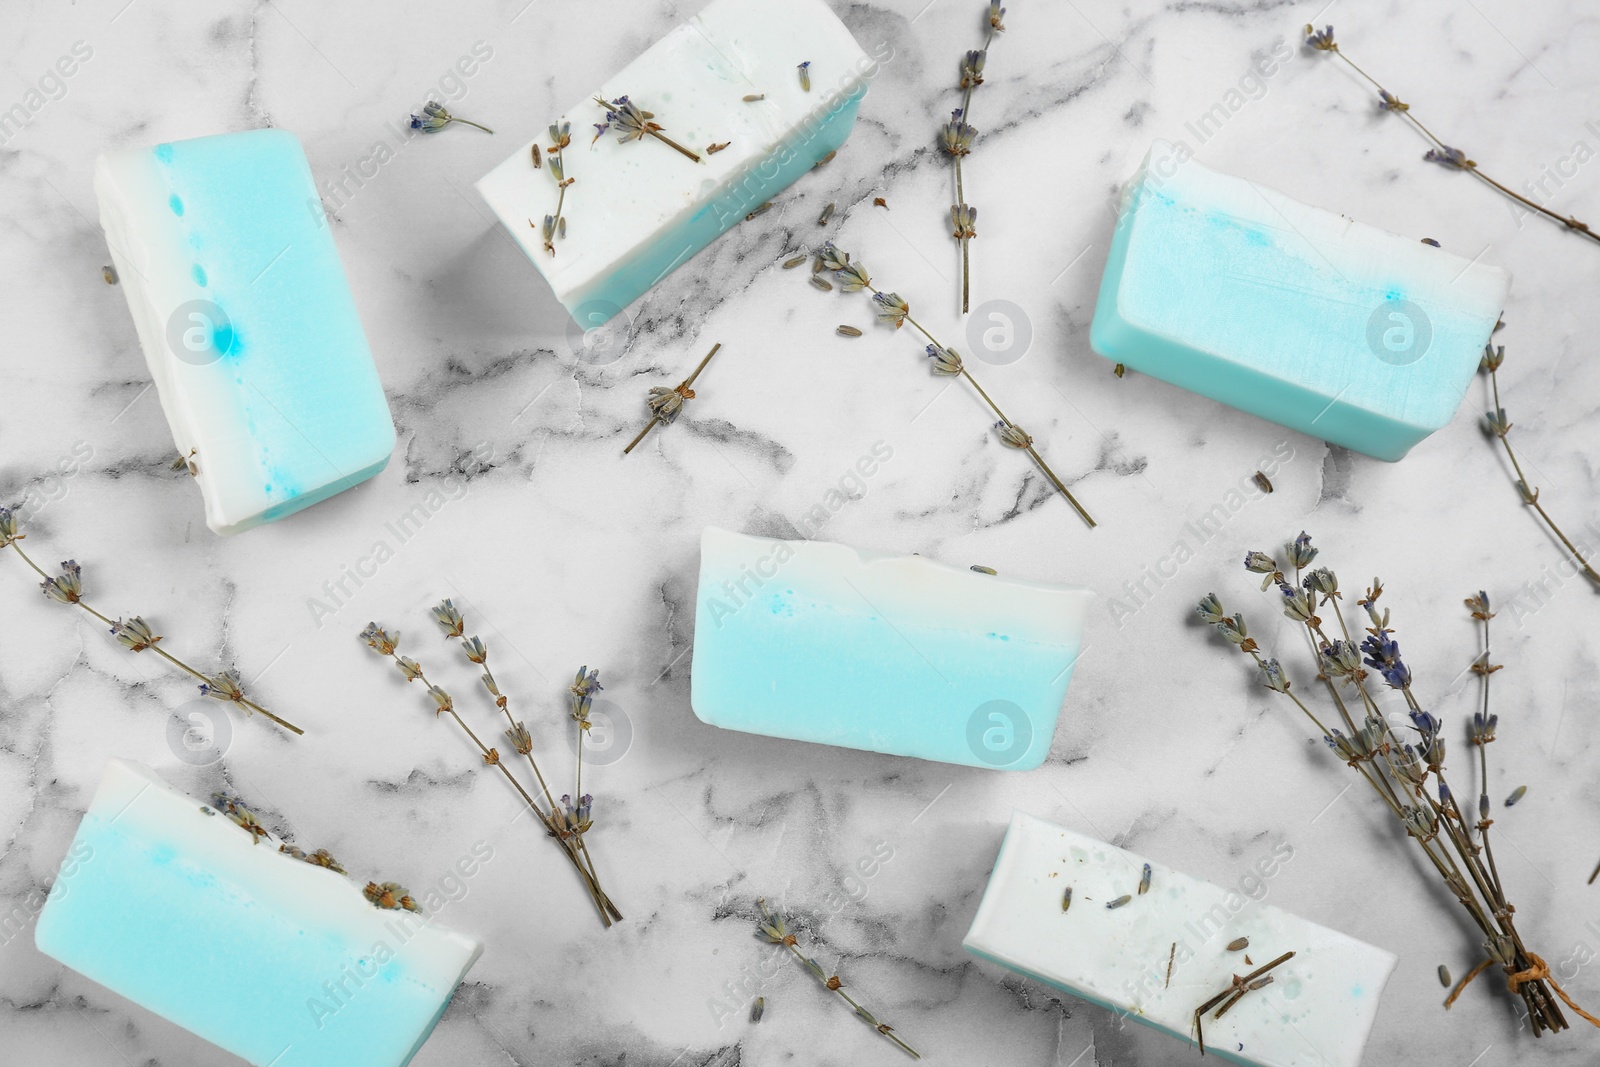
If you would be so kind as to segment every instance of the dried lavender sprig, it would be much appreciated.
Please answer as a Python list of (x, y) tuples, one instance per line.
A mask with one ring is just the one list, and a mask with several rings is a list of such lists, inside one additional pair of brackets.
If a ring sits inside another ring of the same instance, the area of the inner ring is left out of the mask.
[(694, 398), (696, 394), (691, 387), (700, 374), (720, 349), (720, 342), (715, 344), (690, 375), (674, 388), (652, 387), (646, 402), (652, 414), (652, 418), (623, 451), (624, 456), (629, 454), (657, 424), (669, 425), (675, 421), (687, 400)]
[[(202, 806), (201, 811), (208, 815), (222, 814), (250, 835), (253, 844), (278, 842), (278, 853), (296, 861), (307, 863), (348, 877), (348, 871), (326, 848), (320, 848), (309, 854), (290, 842), (287, 835), (275, 835), (262, 824), (258, 816), (237, 797), (225, 792), (216, 792), (211, 799), (215, 809)], [(386, 910), (405, 910), (421, 914), (423, 909), (400, 883), (389, 881), (381, 883), (369, 881), (362, 891), (369, 903)]]
[(585, 665), (579, 668), (569, 690), (571, 701), (570, 716), (578, 725), (575, 786), (577, 794), (582, 797), (582, 752), (584, 739), (591, 727), (589, 716), (592, 706), (593, 694), (602, 690), (598, 669), (591, 670)]
[(114, 620), (95, 609), (82, 597), (81, 568), (74, 560), (63, 561), (61, 574), (51, 575), (38, 566), (21, 548), (18, 542), (28, 536), (18, 532), (15, 514), (10, 508), (0, 507), (0, 549), (10, 547), (34, 571), (43, 579), (41, 589), (47, 597), (58, 602), (77, 606), (104, 624), (123, 646), (134, 652), (152, 651), (169, 663), (199, 680), (202, 694), (237, 705), (248, 714), (255, 712), (297, 735), (305, 733), (302, 729), (262, 707), (244, 695), (238, 671), (225, 670), (209, 677), (159, 646), (162, 636), (154, 633), (148, 623), (140, 616)]
[(1501, 401), (1498, 386), (1498, 372), (1504, 360), (1504, 345), (1496, 346), (1491, 343), (1485, 346), (1485, 352), (1480, 362), (1480, 369), (1489, 375), (1495, 409), (1485, 414), (1485, 432), (1499, 440), (1517, 476), (1515, 485), (1525, 504), (1533, 508), (1547, 527), (1561, 542), (1578, 563), (1584, 576), (1600, 586), (1600, 573), (1554, 521), (1539, 501), (1540, 489), (1530, 486), (1509, 439), (1509, 433), (1512, 427)]
[(1267, 964), (1261, 966), (1243, 976), (1234, 976), (1229, 988), (1218, 994), (1197, 1008), (1194, 1014), (1194, 1025), (1196, 1029), (1197, 1043), (1203, 1057), (1205, 1051), (1202, 1020), (1205, 1013), (1213, 1008), (1218, 1008), (1214, 1017), (1219, 1019), (1249, 992), (1262, 988), (1274, 980), (1268, 973), (1295, 956), (1295, 952), (1291, 949)]
[(363, 896), (375, 907), (386, 910), (404, 910), (419, 913), (423, 910), (413, 899), (402, 885), (392, 881), (381, 883), (369, 881), (363, 889)]
[[(451, 598), (445, 598), (431, 612), (447, 638), (459, 641), (465, 657), (483, 671), (481, 680), (492, 701), (505, 717), (508, 727), (505, 733), (514, 748), (525, 757), (547, 799), (551, 816), (549, 821), (551, 834), (573, 843), (585, 862), (598, 899), (607, 912), (620, 921), (624, 917), (601, 887), (593, 859), (587, 848), (585, 834), (592, 822), (587, 815), (587, 804), (582, 827), (572, 820), (563, 820), (559, 814), (563, 809), (557, 802), (533, 754), (532, 738), (524, 723), (513, 718), (509, 710), (509, 702), (488, 664), (488, 648), (479, 637), (465, 635), (465, 619)], [(583, 797), (580, 780), (579, 797)]]
[(695, 162), (701, 162), (700, 156), (664, 134), (662, 126), (653, 121), (654, 113), (640, 109), (628, 96), (624, 95), (608, 102), (597, 96), (593, 101), (607, 113), (605, 122), (595, 124), (597, 141), (614, 123), (619, 127), (619, 142), (624, 143), (650, 136), (671, 147)]
[(1410, 121), (1435, 147), (1430, 149), (1423, 158), (1451, 169), (1466, 171), (1503, 194), (1573, 231), (1600, 244), (1600, 235), (1574, 216), (1563, 216), (1546, 208), (1490, 177), (1460, 149), (1449, 146), (1440, 139), (1411, 112), (1411, 105), (1404, 103), (1346, 55), (1334, 38), (1333, 26), (1327, 25), (1320, 31), (1308, 24), (1304, 27), (1305, 43), (1313, 49), (1338, 56), (1378, 91), (1378, 105), (1381, 110), (1398, 114)]
[(492, 130), (478, 123), (454, 115), (441, 103), (429, 100), (424, 106), (421, 114), (413, 113), (410, 118), (410, 127), (426, 134), (439, 132), (451, 123), (460, 123), (475, 127), (487, 133), (493, 134)]
[(970, 280), (969, 240), (976, 237), (975, 221), (978, 210), (965, 202), (962, 161), (970, 153), (978, 131), (967, 122), (965, 108), (952, 110), (951, 119), (939, 129), (939, 143), (942, 150), (953, 159), (956, 190), (956, 203), (951, 206), (951, 219), (954, 237), (960, 242), (962, 255), (962, 314), (968, 311)]
[(568, 818), (568, 827), (578, 842), (578, 847), (589, 860), (589, 871), (594, 872), (594, 857), (589, 856), (589, 847), (583, 837), (589, 828), (589, 793), (584, 792), (584, 739), (589, 733), (589, 706), (594, 703), (594, 694), (604, 687), (600, 683), (600, 669), (591, 670), (583, 664), (568, 691), (573, 699), (571, 715), (578, 725), (578, 757), (574, 766), (576, 770), (576, 793), (582, 806), (578, 821)]
[[(570, 145), (570, 122), (552, 123), (548, 130), (552, 143), (546, 154), (548, 159), (550, 172), (558, 187), (558, 202), (554, 214), (545, 216), (541, 229), (544, 250), (553, 256), (555, 252), (555, 240), (565, 237), (564, 201), (567, 189), (576, 180), (565, 175), (564, 149)], [(535, 167), (538, 167), (537, 144), (534, 148)]]
[(421, 681), (427, 693), (434, 701), (436, 715), (449, 714), (477, 747), (486, 765), (497, 767), (560, 847), (583, 881), (599, 913), (604, 927), (612, 926), (612, 918), (603, 900), (603, 895), (568, 840), (561, 834), (555, 822), (555, 814), (545, 812), (501, 759), (497, 749), (487, 746), (465, 722), (454, 707), (453, 699), (447, 691), (429, 681), (419, 662), (397, 654), (398, 638), (392, 636), (374, 622), (369, 622), (358, 636), (378, 654), (392, 659), (407, 681)]
[(757, 902), (764, 919), (759, 925), (761, 934), (771, 943), (784, 946), (830, 990), (836, 993), (853, 1008), (856, 1015), (915, 1059), (921, 1059), (920, 1053), (896, 1035), (892, 1026), (877, 1019), (875, 1015), (844, 991), (842, 982), (837, 975), (829, 975), (816, 961), (799, 950), (796, 936), (790, 933), (781, 915), (774, 915), (768, 908), (764, 898), (759, 898)]
[(1480, 786), (1478, 830), (1500, 905), (1504, 906), (1505, 900), (1503, 888), (1493, 854), (1488, 831), (1493, 822), (1489, 817), (1490, 807), (1488, 795), (1487, 746), (1496, 740), (1497, 716), (1490, 712), (1491, 675), (1504, 667), (1491, 661), (1490, 621), (1496, 614), (1491, 608), (1488, 592), (1480, 590), (1473, 596), (1465, 598), (1464, 602), (1472, 618), (1482, 623), (1483, 651), (1470, 667), (1481, 679), (1482, 709), (1474, 714), (1469, 730), (1469, 740), (1478, 749)]
[(584, 836), (589, 827), (588, 808), (590, 798), (582, 790), (583, 745), (591, 726), (589, 718), (594, 694), (604, 689), (599, 680), (599, 670), (582, 665), (578, 669), (573, 682), (569, 687), (571, 702), (570, 716), (577, 725), (575, 769), (575, 792), (580, 798), (580, 809), (575, 820), (569, 804), (567, 823), (579, 846), (589, 860), (591, 873), (595, 872), (592, 857), (588, 857)]
[(969, 311), (970, 271), (969, 241), (977, 236), (975, 225), (977, 210), (966, 202), (964, 191), (962, 160), (970, 153), (978, 131), (969, 124), (973, 91), (984, 82), (983, 72), (990, 47), (996, 35), (1004, 31), (1003, 18), (1007, 10), (1000, 6), (999, 0), (990, 0), (983, 20), (984, 38), (981, 49), (967, 51), (959, 64), (960, 78), (958, 87), (962, 92), (962, 105), (953, 111), (951, 120), (940, 128), (938, 144), (952, 158), (955, 182), (956, 202), (951, 206), (952, 235), (960, 242), (962, 259), (962, 282), (961, 313)]
[(973, 387), (998, 418), (996, 429), (1003, 444), (1028, 453), (1058, 491), (1092, 529), (1097, 524), (1037, 451), (1031, 436), (1009, 419), (966, 367), (961, 357), (955, 350), (942, 345), (910, 313), (910, 306), (898, 293), (878, 291), (861, 261), (852, 261), (851, 256), (828, 241), (818, 252), (819, 262), (823, 268), (833, 272), (843, 292), (868, 292), (876, 305), (878, 320), (897, 329), (909, 322), (929, 343), (926, 350), (934, 373), (962, 377)]
[[(1285, 547), (1294, 572), (1294, 586), (1289, 585), (1274, 559), (1259, 551), (1246, 554), (1246, 569), (1267, 575), (1262, 590), (1275, 583), (1284, 597), (1285, 614), (1305, 624), (1303, 631), (1315, 661), (1321, 668), (1317, 679), (1322, 681), (1353, 741), (1359, 741), (1362, 748), (1369, 751), (1389, 736), (1387, 725), (1364, 682), (1361, 653), (1367, 649), (1357, 647), (1336, 601), (1341, 597), (1336, 576), (1326, 568), (1318, 568), (1302, 579), (1302, 572), (1311, 566), (1319, 552), (1304, 531)], [(1343, 640), (1332, 639), (1323, 631), (1321, 619), (1316, 615), (1318, 595), (1324, 606), (1333, 602)], [(1363, 726), (1359, 728), (1338, 686), (1353, 682), (1364, 713)], [(1405, 802), (1385, 774), (1377, 773), (1373, 780), (1375, 787), (1386, 794), (1402, 818)], [(1331, 736), (1324, 733), (1336, 750), (1345, 742), (1337, 730)], [(1376, 581), (1368, 599), (1375, 599), (1381, 592), (1381, 584)], [(1376, 668), (1379, 664), (1369, 659), (1368, 663)]]

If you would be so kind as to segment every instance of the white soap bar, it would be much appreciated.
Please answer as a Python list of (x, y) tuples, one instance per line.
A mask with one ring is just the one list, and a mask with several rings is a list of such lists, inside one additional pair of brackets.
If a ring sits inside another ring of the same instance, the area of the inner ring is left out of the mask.
[(286, 516), (373, 476), (386, 465), (396, 439), (381, 384), (299, 140), (282, 129), (259, 129), (120, 151), (100, 157), (94, 173), (102, 226), (178, 451), (191, 459), (210, 528), (225, 535)]
[[(554, 239), (555, 254), (545, 251), (541, 221), (557, 210), (558, 188), (548, 165), (536, 170), (530, 153), (536, 143), (544, 153), (552, 146), (543, 131), (478, 182), (478, 191), (584, 329), (600, 325), (756, 208), (802, 176), (842, 144), (854, 123), (860, 101), (877, 67), (823, 0), (713, 0), (687, 23), (669, 32), (625, 68), (556, 117), (572, 124), (572, 142), (562, 155), (568, 187), (563, 207), (568, 236)], [(701, 157), (698, 164), (651, 137), (620, 144), (616, 125), (593, 141), (594, 125), (605, 120), (595, 96), (609, 101), (625, 95), (663, 127), (662, 132)], [(713, 144), (728, 145), (714, 154), (706, 150)], [(810, 87), (801, 84), (802, 62)]]
[(1081, 642), (1085, 616), (1094, 594), (1082, 588), (973, 571), (917, 556), (897, 557), (826, 542), (772, 540), (709, 527), (703, 531), (691, 680), (691, 707), (703, 722), (730, 729), (973, 766), (1015, 770), (1037, 768), (1047, 757)]
[[(1293, 847), (1282, 843), (1232, 890), (1193, 878), (1156, 862), (1019, 812), (1015, 813), (964, 947), (974, 954), (1183, 1039), (1194, 1040), (1194, 1012), (1240, 977), (1292, 950), (1294, 956), (1270, 972), (1273, 982), (1247, 993), (1219, 1019), (1209, 1012), (1203, 1022), (1206, 1052), (1235, 1063), (1260, 1067), (1357, 1067), (1376, 1015), (1380, 995), (1397, 961), (1393, 954), (1259, 901), (1268, 880), (1293, 854)], [(1151, 873), (1147, 893), (1138, 893), (1146, 864)], [(1248, 946), (1231, 952), (1229, 945), (1248, 938)]]
[(1156, 143), (1125, 191), (1091, 329), (1093, 349), (1110, 360), (1332, 443), (1391, 462), (1450, 421), (1461, 404), (1506, 299), (1511, 275), (1499, 268), (1305, 204), (1250, 180), (1213, 171), (1165, 141)]
[(113, 758), (107, 768), (38, 921), (35, 938), (41, 952), (258, 1067), (405, 1067), (430, 1034), (463, 977), (483, 950), (481, 942), (427, 922), (411, 912), (377, 909), (354, 882), (339, 873), (291, 857), (166, 783), (142, 764)]

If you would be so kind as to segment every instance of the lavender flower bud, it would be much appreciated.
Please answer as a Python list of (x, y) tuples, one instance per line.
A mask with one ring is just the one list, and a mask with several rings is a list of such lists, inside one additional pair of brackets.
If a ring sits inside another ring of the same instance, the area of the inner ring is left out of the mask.
[(381, 655), (392, 655), (397, 645), (397, 641), (389, 635), (374, 622), (369, 622), (358, 636)]
[(1427, 161), (1434, 162), (1452, 169), (1470, 169), (1476, 166), (1475, 162), (1466, 157), (1465, 153), (1458, 149), (1448, 146), (1428, 150), (1423, 158)]
[(1280, 587), (1284, 598), (1283, 611), (1286, 616), (1295, 621), (1304, 623), (1309, 622), (1314, 615), (1314, 607), (1310, 595), (1303, 591), (1296, 590), (1286, 584)]
[(77, 603), (81, 596), (81, 568), (73, 559), (60, 563), (62, 573), (47, 579), (41, 583), (41, 590), (47, 597), (62, 603)]
[(1328, 25), (1321, 31), (1316, 30), (1309, 22), (1305, 26), (1303, 31), (1307, 45), (1317, 50), (1326, 51), (1334, 51), (1339, 48), (1334, 39), (1334, 31), (1332, 26)]
[(1271, 556), (1259, 551), (1249, 551), (1244, 560), (1245, 569), (1254, 573), (1269, 574), (1277, 572), (1279, 568), (1276, 562)]
[(952, 110), (951, 120), (941, 126), (939, 133), (939, 144), (943, 151), (952, 156), (959, 157), (970, 154), (973, 141), (977, 133), (976, 129), (964, 121), (962, 109)]
[(1291, 684), (1278, 661), (1274, 657), (1259, 664), (1264, 676), (1264, 685), (1268, 688), (1280, 693), (1288, 694)]
[(245, 695), (241, 687), (239, 671), (229, 669), (220, 673), (199, 686), (203, 695), (216, 699), (242, 703)]
[(1300, 535), (1286, 547), (1291, 564), (1297, 569), (1309, 567), (1319, 551), (1311, 543), (1311, 536), (1303, 530)]
[(962, 358), (954, 350), (940, 347), (931, 344), (926, 347), (926, 355), (933, 361), (932, 366), (934, 373), (944, 375), (959, 375), (963, 369)]
[(1210, 624), (1219, 624), (1227, 619), (1224, 609), (1215, 593), (1208, 593), (1198, 602), (1197, 612), (1204, 621)]
[(1337, 579), (1334, 573), (1324, 566), (1311, 571), (1302, 582), (1306, 588), (1322, 595), (1325, 599), (1337, 595), (1339, 590)]

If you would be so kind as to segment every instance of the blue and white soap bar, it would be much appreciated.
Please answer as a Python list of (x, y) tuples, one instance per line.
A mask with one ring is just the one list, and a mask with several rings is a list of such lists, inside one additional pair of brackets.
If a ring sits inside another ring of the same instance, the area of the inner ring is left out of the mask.
[(1090, 592), (1081, 588), (988, 574), (925, 559), (878, 554), (828, 542), (772, 540), (706, 527), (702, 536), (691, 681), (691, 707), (703, 722), (728, 729), (971, 766), (1024, 770), (1039, 766), (1047, 756), (1081, 641)]
[(112, 759), (68, 853), (76, 861), (57, 878), (38, 921), (35, 937), (39, 951), (258, 1067), (404, 1067), (428, 1038), (458, 985), (482, 951), (482, 942), (432, 924), (407, 911), (380, 910), (340, 873), (293, 858), (166, 783), (142, 764)]
[[(548, 164), (536, 169), (531, 151), (548, 152), (552, 142), (541, 132), (478, 182), (479, 192), (582, 328), (597, 327), (841, 146), (853, 127), (859, 104), (877, 67), (823, 0), (712, 0), (697, 15), (668, 33), (622, 70), (554, 119), (572, 124), (572, 144), (561, 153), (562, 172), (571, 182), (561, 206), (567, 229), (546, 251), (542, 220), (557, 211), (557, 173)], [(606, 116), (593, 100), (624, 97), (651, 113), (661, 132), (700, 157), (697, 163), (652, 137), (621, 143), (617, 124), (593, 140), (593, 130)]]
[(1256, 183), (1210, 170), (1167, 142), (1157, 142), (1125, 190), (1091, 329), (1091, 346), (1106, 358), (1295, 430), (1391, 462), (1452, 419), (1464, 397), (1507, 296), (1511, 276), (1504, 270), (1307, 205)]
[(95, 179), (101, 222), (164, 411), (180, 453), (189, 458), (204, 500), (206, 523), (217, 533), (229, 534), (286, 516), (373, 476), (385, 466), (395, 443), (393, 425), (363, 329), (299, 140), (283, 130), (259, 129), (109, 153), (96, 162)]
[[(1291, 845), (1281, 843), (1229, 889), (1191, 877), (1159, 863), (1017, 811), (963, 946), (975, 955), (1184, 1040), (1204, 1039), (1205, 1052), (1247, 1067), (1357, 1067), (1377, 1013), (1380, 996), (1396, 964), (1395, 955), (1262, 902), (1268, 880), (1295, 854)], [(1247, 992), (1218, 1019), (1215, 1004), (1195, 1031), (1195, 1010), (1231, 988), (1234, 976), (1247, 976), (1289, 952), (1294, 956), (1252, 981), (1271, 980)]]

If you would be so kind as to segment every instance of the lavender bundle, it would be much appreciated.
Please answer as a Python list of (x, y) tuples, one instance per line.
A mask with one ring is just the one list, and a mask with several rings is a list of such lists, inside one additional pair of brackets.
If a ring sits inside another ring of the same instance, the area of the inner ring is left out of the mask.
[[(1246, 554), (1245, 569), (1264, 576), (1262, 591), (1272, 588), (1283, 613), (1302, 630), (1317, 668), (1316, 681), (1324, 691), (1340, 725), (1330, 728), (1293, 689), (1287, 671), (1249, 636), (1243, 614), (1228, 615), (1214, 593), (1200, 600), (1197, 612), (1231, 644), (1254, 661), (1263, 685), (1294, 703), (1335, 753), (1374, 790), (1415, 842), (1483, 936), (1487, 959), (1458, 985), (1451, 1002), (1464, 986), (1490, 965), (1501, 966), (1512, 994), (1521, 998), (1535, 1035), (1568, 1027), (1557, 998), (1598, 1027), (1600, 1022), (1573, 1003), (1553, 978), (1544, 960), (1524, 944), (1491, 847), (1486, 749), (1496, 738), (1497, 716), (1489, 712), (1488, 678), (1501, 667), (1489, 661), (1488, 628), (1492, 615), (1487, 594), (1481, 592), (1465, 601), (1474, 618), (1482, 623), (1484, 648), (1471, 667), (1482, 678), (1483, 706), (1469, 721), (1469, 740), (1478, 749), (1479, 791), (1476, 822), (1460, 807), (1446, 777), (1441, 720), (1423, 708), (1389, 622), (1389, 611), (1378, 607), (1383, 588), (1377, 579), (1358, 602), (1371, 624), (1357, 643), (1342, 612), (1342, 591), (1335, 573), (1325, 567), (1309, 569), (1319, 552), (1303, 532), (1285, 548), (1292, 582), (1276, 559), (1260, 551)], [(1410, 726), (1394, 727), (1379, 706), (1369, 672), (1375, 672), (1404, 700)]]
[(1305, 42), (1311, 49), (1337, 56), (1378, 91), (1378, 109), (1406, 118), (1433, 146), (1424, 155), (1424, 160), (1455, 170), (1467, 172), (1507, 197), (1583, 236), (1600, 244), (1600, 235), (1573, 216), (1563, 216), (1539, 204), (1489, 176), (1462, 150), (1446, 144), (1414, 115), (1409, 104), (1403, 102), (1347, 56), (1335, 40), (1333, 27), (1329, 24), (1319, 31), (1309, 24), (1304, 27)]

